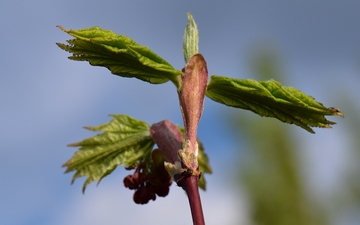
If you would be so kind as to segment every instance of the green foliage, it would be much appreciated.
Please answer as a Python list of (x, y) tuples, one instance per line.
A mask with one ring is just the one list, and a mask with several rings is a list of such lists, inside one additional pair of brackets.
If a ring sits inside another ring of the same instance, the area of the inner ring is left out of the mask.
[(185, 61), (185, 63), (188, 63), (191, 57), (196, 54), (199, 53), (198, 47), (199, 37), (197, 26), (191, 14), (189, 13), (187, 13), (188, 19), (188, 23), (185, 30), (184, 35), (183, 49)]
[(283, 122), (298, 125), (311, 133), (315, 133), (310, 127), (332, 128), (329, 126), (337, 123), (330, 121), (325, 118), (325, 115), (333, 115), (344, 116), (339, 110), (331, 107), (329, 108), (324, 107), (321, 103), (315, 101), (313, 97), (309, 96), (294, 88), (290, 87), (284, 87), (278, 82), (273, 80), (265, 81), (259, 81), (248, 79), (240, 79), (218, 76), (212, 76), (208, 86), (206, 95), (213, 100), (228, 106), (250, 110), (262, 116), (276, 118)]
[[(244, 140), (249, 143), (247, 147), (241, 146), (242, 151), (238, 170), (234, 171), (239, 177), (251, 206), (249, 210), (249, 215), (252, 220), (250, 223), (254, 225), (322, 225), (329, 224), (330, 220), (327, 217), (324, 209), (308, 190), (302, 167), (304, 164), (298, 154), (304, 150), (302, 145), (298, 143), (298, 137), (293, 136), (291, 131), (288, 126), (281, 126), (276, 120), (259, 120), (255, 117), (248, 114), (239, 116), (239, 113), (233, 113), (234, 117), (231, 116), (225, 117), (229, 124), (239, 136), (238, 140)], [(266, 48), (267, 49), (258, 49), (252, 60), (254, 75), (259, 79), (265, 79), (272, 77), (278, 80), (283, 80), (284, 76), (281, 75), (282, 68), (277, 53)], [(240, 146), (243, 142), (239, 141)]]
[[(93, 131), (101, 131), (103, 132), (79, 142), (68, 145), (74, 147), (80, 147), (78, 151), (63, 166), (67, 167), (66, 172), (76, 171), (72, 179), (72, 183), (79, 177), (87, 176), (88, 177), (83, 186), (83, 193), (89, 183), (97, 180), (99, 184), (103, 178), (114, 171), (118, 165), (128, 167), (132, 167), (141, 162), (145, 162), (148, 169), (151, 165), (151, 152), (155, 143), (150, 134), (150, 126), (145, 122), (138, 120), (126, 115), (110, 115), (114, 118), (109, 122), (99, 126), (89, 127), (84, 128)], [(207, 156), (204, 152), (204, 147), (199, 143), (199, 167), (203, 173), (212, 173)], [(203, 175), (199, 183), (199, 187), (205, 190), (206, 183)], [(183, 131), (183, 127), (178, 129)]]
[(103, 133), (97, 135), (86, 139), (80, 142), (75, 143), (68, 145), (74, 147), (80, 147), (73, 157), (62, 166), (67, 166), (66, 173), (76, 170), (76, 173), (73, 175), (72, 182), (79, 177), (86, 176), (88, 177), (83, 186), (83, 193), (85, 190), (87, 185), (93, 181), (97, 180), (99, 184), (102, 178), (114, 171), (118, 165), (129, 167), (129, 166), (133, 166), (139, 162), (145, 160), (148, 164), (150, 161), (150, 153), (155, 143), (150, 135), (148, 124), (142, 121), (137, 120), (127, 115), (110, 115), (114, 118), (109, 122), (99, 126), (89, 127), (85, 127), (86, 129), (94, 131), (103, 131)]
[(182, 74), (182, 72), (173, 68), (169, 63), (156, 54), (146, 46), (141, 46), (127, 36), (116, 34), (109, 30), (104, 30), (98, 27), (92, 27), (87, 29), (75, 30), (66, 30), (60, 26), (58, 26), (61, 30), (76, 38), (67, 41), (69, 44), (56, 43), (62, 49), (73, 54), (68, 59), (80, 61), (87, 61), (94, 66), (102, 66), (108, 68), (113, 74), (125, 77), (134, 77), (153, 84), (160, 84), (171, 80), (178, 88), (180, 85), (177, 77)]
[[(183, 72), (175, 69), (167, 62), (147, 47), (140, 45), (128, 37), (95, 27), (78, 30), (66, 30), (59, 25), (60, 29), (74, 37), (65, 44), (57, 43), (60, 48), (72, 54), (69, 59), (79, 61), (86, 61), (95, 66), (102, 66), (107, 68), (114, 74), (123, 77), (136, 78), (154, 84), (159, 84), (170, 81), (174, 83), (179, 93), (189, 97), (185, 99), (180, 98), (181, 108), (187, 112), (187, 105), (193, 114), (195, 106), (191, 105), (191, 101), (200, 96), (197, 87), (192, 88), (195, 82), (199, 82), (205, 87), (207, 83), (207, 75), (206, 62), (199, 53), (197, 57), (199, 36), (196, 24), (192, 16), (188, 13), (188, 24), (185, 30), (183, 46), (184, 55), (186, 64), (194, 56), (201, 59), (202, 64), (196, 63), (187, 66)], [(291, 87), (284, 87), (278, 82), (273, 80), (267, 81), (258, 81), (247, 79), (239, 79), (217, 76), (212, 76), (210, 82), (207, 86), (206, 96), (213, 100), (228, 106), (250, 110), (261, 116), (272, 117), (276, 118), (283, 122), (297, 125), (314, 134), (312, 127), (330, 128), (335, 123), (326, 119), (325, 115), (334, 115), (343, 116), (339, 109), (333, 108), (327, 108), (313, 98)], [(150, 127), (147, 123), (137, 120), (125, 115), (112, 115), (113, 119), (109, 123), (99, 126), (85, 128), (94, 131), (102, 131), (102, 133), (69, 146), (80, 147), (71, 159), (64, 164), (66, 172), (75, 171), (72, 182), (78, 177), (87, 176), (83, 189), (84, 192), (87, 185), (96, 180), (100, 182), (102, 178), (114, 171), (117, 166), (133, 166), (141, 162), (145, 162), (148, 168), (151, 161), (150, 154), (155, 143), (150, 134)], [(201, 173), (212, 173), (208, 158), (201, 143), (197, 140), (199, 145), (198, 158), (198, 163)], [(196, 113), (195, 121), (184, 117), (185, 126), (192, 125), (190, 134), (195, 134), (193, 143), (196, 143), (196, 137), (197, 123), (200, 118), (202, 110), (202, 105)], [(186, 69), (190, 70), (192, 76), (188, 86), (182, 84), (186, 76)], [(204, 190), (206, 185), (204, 176), (201, 176), (199, 186)], [(206, 73), (206, 79), (199, 77)], [(201, 104), (204, 99), (197, 99)]]
[(202, 173), (202, 174), (199, 180), (199, 187), (204, 190), (206, 190), (206, 181), (204, 175), (206, 173), (212, 174), (212, 170), (210, 166), (208, 157), (205, 153), (204, 147), (203, 147), (202, 143), (198, 140), (199, 151), (198, 152), (198, 161), (199, 169)]
[[(213, 100), (229, 106), (240, 108), (253, 111), (261, 116), (272, 117), (276, 118), (283, 122), (297, 125), (314, 134), (312, 127), (330, 128), (335, 123), (326, 119), (324, 115), (338, 115), (343, 117), (343, 114), (336, 108), (326, 108), (320, 103), (315, 101), (313, 97), (306, 95), (300, 91), (290, 87), (284, 87), (278, 82), (273, 80), (267, 81), (258, 81), (247, 79), (237, 79), (226, 77), (216, 76), (212, 76), (206, 95)], [(73, 60), (83, 61), (87, 61), (92, 65), (106, 67), (114, 74), (124, 77), (134, 77), (147, 82), (155, 84), (160, 84), (171, 80), (180, 91), (181, 89), (181, 76), (183, 72), (175, 69), (167, 62), (145, 46), (141, 46), (128, 37), (114, 33), (108, 30), (104, 30), (98, 27), (78, 30), (66, 30), (59, 25), (59, 28), (76, 38), (67, 41), (68, 44), (56, 43), (60, 48), (73, 54), (69, 58)], [(196, 24), (191, 15), (188, 13), (189, 22), (185, 30), (183, 48), (186, 63), (198, 50), (198, 42), (199, 38)]]

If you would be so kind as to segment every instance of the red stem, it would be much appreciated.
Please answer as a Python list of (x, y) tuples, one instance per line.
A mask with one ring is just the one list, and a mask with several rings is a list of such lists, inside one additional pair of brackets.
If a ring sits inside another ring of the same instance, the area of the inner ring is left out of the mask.
[(199, 177), (197, 176), (192, 175), (192, 176), (187, 177), (186, 176), (182, 182), (182, 186), (183, 188), (186, 192), (188, 197), (192, 215), (193, 223), (195, 225), (205, 225), (204, 217), (202, 209), (201, 201), (198, 186), (198, 181)]

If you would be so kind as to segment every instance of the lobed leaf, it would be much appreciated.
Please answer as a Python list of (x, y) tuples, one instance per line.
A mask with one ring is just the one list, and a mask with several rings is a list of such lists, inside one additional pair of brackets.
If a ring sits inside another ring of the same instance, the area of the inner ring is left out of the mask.
[(125, 77), (133, 77), (154, 84), (159, 84), (164, 83), (170, 80), (178, 87), (180, 87), (178, 76), (182, 74), (182, 72), (173, 68), (167, 61), (163, 59), (147, 47), (140, 45), (127, 36), (116, 34), (109, 30), (104, 30), (98, 27), (93, 27), (85, 29), (75, 30), (66, 30), (62, 27), (58, 26), (61, 30), (76, 38), (67, 41), (67, 44), (57, 43), (60, 48), (72, 54), (68, 59), (80, 61), (87, 61), (94, 66), (102, 66), (108, 68), (113, 74)]
[(76, 143), (70, 144), (71, 147), (80, 147), (76, 154), (62, 166), (67, 167), (66, 172), (76, 171), (72, 179), (72, 183), (78, 178), (84, 176), (88, 177), (83, 186), (83, 192), (84, 192), (88, 184), (96, 180), (97, 180), (99, 184), (102, 178), (114, 171), (118, 165), (129, 167), (134, 165), (141, 161), (149, 162), (150, 160), (151, 151), (155, 143), (150, 135), (150, 128), (148, 124), (142, 121), (137, 120), (127, 115), (110, 115), (114, 118), (109, 122), (99, 126), (89, 127), (85, 127), (86, 129), (94, 131), (102, 131), (104, 132)]
[(332, 107), (327, 108), (313, 98), (292, 87), (284, 87), (278, 82), (274, 80), (264, 81), (258, 81), (250, 79), (238, 79), (213, 75), (207, 88), (206, 96), (215, 101), (230, 106), (250, 110), (262, 116), (276, 118), (283, 122), (297, 125), (311, 133), (314, 133), (311, 127), (331, 128), (332, 125), (337, 123), (330, 121), (325, 118), (326, 115), (335, 115), (344, 117), (343, 113), (338, 109)]

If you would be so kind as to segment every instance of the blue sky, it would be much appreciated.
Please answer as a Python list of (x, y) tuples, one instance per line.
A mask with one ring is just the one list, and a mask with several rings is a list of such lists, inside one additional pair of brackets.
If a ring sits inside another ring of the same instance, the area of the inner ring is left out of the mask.
[[(0, 62), (1, 67), (0, 86), (0, 143), (0, 222), (7, 225), (48, 224), (54, 225), (71, 224), (132, 224), (188, 224), (191, 219), (186, 197), (179, 188), (173, 186), (168, 197), (152, 202), (145, 206), (139, 206), (132, 202), (132, 192), (122, 187), (122, 180), (126, 173), (121, 167), (112, 175), (104, 179), (97, 188), (94, 183), (88, 187), (84, 196), (81, 192), (82, 180), (78, 180), (70, 186), (71, 174), (64, 175), (61, 166), (76, 150), (65, 145), (83, 139), (93, 134), (81, 128), (84, 126), (99, 125), (109, 120), (108, 114), (115, 113), (127, 114), (151, 124), (166, 118), (181, 125), (181, 119), (175, 90), (172, 84), (152, 85), (137, 80), (121, 78), (112, 75), (104, 68), (92, 67), (84, 62), (75, 62), (67, 59), (68, 54), (57, 47), (54, 42), (64, 42), (71, 37), (55, 27), (61, 25), (67, 29), (79, 29), (96, 25), (130, 37), (140, 44), (148, 46), (178, 69), (183, 68), (182, 42), (183, 32), (187, 22), (186, 12), (192, 13), (200, 31), (200, 51), (207, 61), (209, 74), (223, 75), (242, 78), (252, 78), (249, 65), (249, 55), (258, 43), (269, 43), (277, 48), (282, 56), (286, 79), (284, 85), (293, 86), (313, 96), (327, 106), (338, 106), (345, 114), (347, 119), (331, 118), (339, 123), (331, 130), (315, 129), (316, 135), (309, 134), (297, 127), (290, 125), (300, 140), (304, 140), (304, 157), (308, 159), (307, 174), (310, 185), (320, 191), (334, 186), (351, 158), (347, 136), (355, 111), (350, 112), (343, 108), (350, 103), (359, 111), (359, 106), (355, 98), (343, 98), (343, 96), (359, 96), (360, 44), (360, 2), (350, 1), (289, 1), (227, 1), (208, 2), (202, 1), (45, 1), (15, 1), (4, 0), (0, 8)], [(245, 224), (248, 219), (246, 199), (223, 174), (227, 174), (228, 167), (237, 163), (233, 160), (237, 142), (233, 141), (234, 136), (223, 123), (223, 107), (207, 99), (204, 114), (200, 124), (199, 135), (207, 150), (214, 172), (208, 179), (208, 192), (201, 192), (207, 224), (237, 224), (240, 220)]]

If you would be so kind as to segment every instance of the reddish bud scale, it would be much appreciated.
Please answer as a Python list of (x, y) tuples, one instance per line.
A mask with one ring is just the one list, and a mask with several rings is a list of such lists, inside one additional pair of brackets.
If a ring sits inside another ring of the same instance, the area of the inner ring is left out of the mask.
[(178, 155), (178, 151), (182, 148), (182, 135), (180, 131), (175, 124), (167, 120), (166, 120), (161, 121), (161, 122), (153, 124), (150, 129), (151, 135), (154, 140), (159, 148), (166, 162), (172, 163), (173, 164), (177, 161), (179, 161)]
[(195, 147), (197, 135), (197, 130), (200, 119), (203, 111), (204, 103), (204, 99), (206, 90), (208, 75), (207, 67), (206, 62), (204, 58), (201, 54), (195, 54), (190, 60), (186, 66), (184, 72), (182, 79), (182, 86), (179, 92), (179, 97), (182, 114), (184, 123), (185, 133), (185, 139), (190, 142), (191, 146)]

